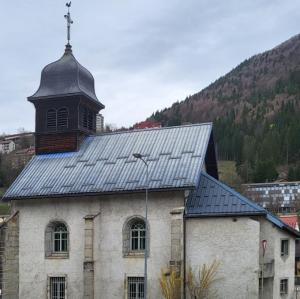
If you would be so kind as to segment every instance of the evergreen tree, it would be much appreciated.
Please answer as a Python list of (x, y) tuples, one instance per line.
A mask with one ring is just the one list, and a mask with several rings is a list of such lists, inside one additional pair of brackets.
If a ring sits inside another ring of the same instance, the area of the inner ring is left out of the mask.
[(269, 160), (270, 161), (257, 161), (255, 167), (253, 175), (253, 181), (256, 183), (267, 182), (276, 180), (278, 176), (278, 174), (275, 167), (275, 163), (273, 161)]

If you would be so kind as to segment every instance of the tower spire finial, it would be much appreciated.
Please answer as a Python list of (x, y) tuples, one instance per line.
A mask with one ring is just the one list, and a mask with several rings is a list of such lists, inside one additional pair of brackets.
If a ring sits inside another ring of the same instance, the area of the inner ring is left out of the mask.
[(67, 2), (66, 5), (68, 8), (68, 13), (65, 15), (64, 16), (67, 21), (67, 38), (68, 44), (67, 42), (67, 47), (70, 47), (70, 38), (71, 24), (73, 24), (73, 20), (71, 18), (70, 10), (71, 4), (71, 0), (68, 4)]

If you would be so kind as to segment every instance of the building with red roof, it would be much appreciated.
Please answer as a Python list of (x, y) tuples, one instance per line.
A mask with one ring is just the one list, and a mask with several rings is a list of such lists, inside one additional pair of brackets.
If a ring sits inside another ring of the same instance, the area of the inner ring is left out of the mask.
[(147, 120), (142, 122), (141, 122), (134, 125), (134, 129), (141, 129), (154, 128), (158, 128), (162, 127), (161, 123), (156, 121), (151, 120)]
[(288, 215), (281, 215), (280, 218), (284, 223), (288, 225), (294, 229), (299, 231), (298, 218), (299, 217), (295, 214), (292, 214)]

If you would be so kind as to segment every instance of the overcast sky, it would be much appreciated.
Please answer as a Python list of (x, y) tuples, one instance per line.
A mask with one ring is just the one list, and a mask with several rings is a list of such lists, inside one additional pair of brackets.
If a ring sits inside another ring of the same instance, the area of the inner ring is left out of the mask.
[[(169, 106), (174, 102), (199, 91), (244, 60), (255, 54), (268, 50), (296, 34), (300, 32), (300, 0), (165, 0), (91, 0), (87, 1), (72, 0), (72, 17), (74, 21), (72, 32), (73, 53), (80, 63), (91, 71), (95, 79), (97, 96), (106, 107), (103, 113), (106, 123), (128, 126), (145, 119), (155, 111)], [(1, 1), (0, 18), (0, 132), (13, 133), (22, 127), (28, 130), (34, 130), (34, 108), (26, 99), (36, 91), (39, 85), (41, 69), (47, 64), (57, 59), (62, 55), (66, 41), (65, 0), (15, 0), (13, 1)]]

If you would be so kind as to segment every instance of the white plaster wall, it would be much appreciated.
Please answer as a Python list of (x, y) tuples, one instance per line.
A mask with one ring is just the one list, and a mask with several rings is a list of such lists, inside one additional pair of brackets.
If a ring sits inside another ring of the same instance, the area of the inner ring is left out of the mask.
[[(267, 293), (264, 297), (269, 298), (278, 299), (283, 297), (280, 294), (280, 279), (287, 278), (288, 280), (289, 291), (287, 296), (283, 298), (294, 298), (294, 284), (295, 262), (295, 237), (285, 231), (280, 229), (268, 221), (262, 218), (261, 223), (261, 235), (260, 240), (267, 240), (267, 246), (265, 256), (265, 260), (269, 260), (274, 259), (274, 273), (273, 290), (273, 294), (271, 298)], [(281, 257), (281, 239), (289, 239), (289, 253), (288, 257)], [(262, 257), (262, 251), (259, 256)], [(262, 250), (260, 245), (260, 251)]]
[[(122, 232), (124, 221), (134, 215), (144, 215), (144, 193), (134, 195), (122, 195), (116, 196), (76, 198), (21, 201), (15, 202), (15, 209), (20, 211), (20, 286), (19, 290), (20, 298), (46, 298), (47, 290), (47, 275), (68, 274), (68, 298), (77, 299), (83, 298), (83, 272), (84, 250), (84, 215), (100, 213), (95, 219), (94, 244), (95, 274), (95, 298), (115, 299), (126, 298), (124, 288), (126, 276), (143, 276), (143, 258), (124, 258), (122, 251)], [(150, 232), (150, 255), (148, 261), (148, 288), (151, 299), (157, 299), (161, 298), (159, 283), (158, 279), (161, 268), (168, 265), (170, 258), (170, 251), (171, 233), (170, 229), (171, 218), (170, 211), (177, 207), (183, 206), (183, 192), (173, 192), (165, 193), (161, 192), (149, 195), (149, 208), (148, 213)], [(46, 226), (52, 220), (62, 220), (67, 223), (70, 233), (70, 255), (68, 259), (45, 259), (44, 246), (44, 234)]]
[(217, 292), (218, 298), (227, 299), (239, 299), (258, 298), (258, 281), (259, 259), (259, 240), (260, 226), (259, 222), (246, 217), (236, 218), (235, 223), (231, 217), (221, 218), (210, 218), (188, 219), (186, 222), (186, 255), (187, 269), (191, 266), (194, 270), (198, 270), (203, 264), (211, 264), (215, 259), (221, 262), (218, 272), (218, 276), (219, 280), (215, 283), (214, 288)]
[[(144, 257), (123, 257), (122, 248), (122, 232), (123, 226), (127, 218), (136, 215), (144, 216), (144, 194), (138, 196), (131, 196), (126, 200), (121, 199), (113, 201), (103, 200), (101, 203), (101, 215), (97, 220), (95, 227), (95, 235), (101, 237), (97, 239), (95, 254), (95, 278), (97, 282), (95, 286), (95, 298), (118, 299), (128, 297), (124, 290), (126, 276), (143, 276), (144, 268)], [(162, 268), (167, 266), (170, 260), (171, 226), (171, 210), (177, 207), (183, 206), (183, 192), (178, 193), (167, 193), (169, 194), (158, 193), (150, 195), (148, 211), (148, 215), (150, 235), (150, 251), (148, 261), (148, 298), (153, 299), (158, 299), (162, 298), (158, 279)]]
[[(19, 246), (20, 244), (19, 259), (20, 283), (19, 290), (20, 298), (46, 298), (47, 290), (47, 275), (51, 275), (68, 274), (67, 286), (68, 298), (78, 299), (83, 298), (83, 269), (84, 235), (84, 221), (83, 217), (88, 214), (93, 210), (99, 210), (98, 203), (92, 200), (88, 201), (70, 198), (66, 200), (64, 199), (57, 200), (53, 199), (49, 200), (36, 200), (16, 203), (16, 207), (20, 212), (20, 233)], [(68, 259), (46, 259), (44, 249), (44, 239), (45, 229), (48, 223), (53, 220), (62, 220), (66, 222), (68, 226), (70, 235), (70, 253)]]

